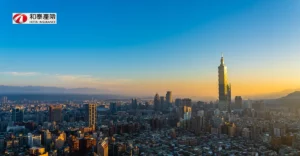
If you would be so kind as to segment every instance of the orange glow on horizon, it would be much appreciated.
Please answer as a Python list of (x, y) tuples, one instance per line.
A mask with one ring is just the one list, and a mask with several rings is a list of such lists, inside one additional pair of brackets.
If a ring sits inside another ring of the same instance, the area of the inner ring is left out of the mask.
[[(167, 81), (139, 81), (130, 85), (130, 87), (126, 88), (126, 93), (130, 93), (134, 94), (138, 93), (141, 94), (154, 95), (156, 92), (163, 96), (169, 90), (176, 96), (185, 96), (189, 97), (193, 96), (202, 97), (214, 97), (216, 100), (218, 97), (218, 86), (217, 81), (204, 81), (190, 80), (186, 81), (182, 80), (172, 81)], [(257, 96), (265, 94), (275, 93), (283, 91), (289, 89), (298, 89), (300, 85), (296, 85), (294, 81), (263, 81), (265, 80), (258, 81), (252, 80), (247, 82), (246, 81), (230, 82), (232, 86), (232, 98), (234, 99), (235, 96)]]

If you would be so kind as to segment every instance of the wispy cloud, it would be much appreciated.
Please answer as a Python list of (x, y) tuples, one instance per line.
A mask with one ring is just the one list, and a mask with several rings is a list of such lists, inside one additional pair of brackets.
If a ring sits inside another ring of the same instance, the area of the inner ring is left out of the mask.
[(126, 79), (105, 79), (97, 77), (96, 77), (89, 75), (62, 75), (56, 74), (56, 78), (62, 81), (70, 82), (71, 83), (80, 84), (84, 85), (85, 84), (91, 86), (89, 85), (95, 86), (99, 85), (104, 86), (108, 86), (106, 85), (112, 86), (127, 83), (131, 81), (132, 80)]
[(22, 80), (20, 81), (27, 81), (25, 85), (51, 85), (59, 87), (65, 87), (69, 88), (84, 87), (102, 89), (112, 90), (116, 91), (123, 90), (129, 86), (133, 83), (133, 81), (129, 79), (118, 79), (106, 78), (90, 75), (77, 75), (57, 74), (45, 73), (35, 72), (0, 72), (0, 75), (6, 75), (16, 77), (29, 76), (33, 78), (38, 76), (38, 79)]
[(41, 73), (35, 72), (0, 72), (0, 74), (8, 75), (17, 76), (33, 76), (38, 75)]
[(44, 73), (34, 72), (18, 72), (12, 71), (14, 72), (0, 72), (0, 74), (4, 75), (17, 76), (42, 76), (50, 78), (54, 78), (54, 79), (66, 82), (77, 84), (82, 84), (107, 85), (111, 85), (129, 82), (131, 80), (127, 79), (106, 79), (90, 75), (73, 75), (55, 74)]

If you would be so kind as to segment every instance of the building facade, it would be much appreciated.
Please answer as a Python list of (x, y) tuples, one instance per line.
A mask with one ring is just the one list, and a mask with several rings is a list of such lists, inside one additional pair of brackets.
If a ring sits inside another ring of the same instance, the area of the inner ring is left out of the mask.
[(49, 118), (50, 122), (61, 122), (62, 118), (62, 105), (50, 105), (49, 108)]
[(182, 98), (181, 105), (183, 106), (187, 106), (191, 107), (192, 105), (192, 100), (188, 98), (184, 98), (183, 100)]
[(12, 109), (12, 121), (15, 122), (23, 122), (24, 120), (24, 109), (21, 107), (17, 107), (19, 106), (16, 107)]
[(98, 143), (97, 146), (97, 152), (99, 156), (108, 156), (108, 138), (105, 138), (103, 141)]
[(241, 96), (236, 96), (235, 99), (235, 107), (238, 109), (242, 109), (243, 107), (243, 101)]
[(134, 109), (134, 110), (138, 108), (138, 106), (137, 99), (132, 99), (132, 109)]
[(227, 72), (227, 68), (224, 63), (224, 59), (222, 55), (220, 63), (221, 61), (221, 63), (219, 67), (218, 68), (218, 75), (219, 89), (218, 87), (219, 93), (219, 102), (218, 107), (220, 110), (221, 111), (229, 111), (230, 107), (231, 95), (231, 86), (228, 82)]
[(166, 96), (166, 102), (168, 106), (172, 106), (171, 105), (173, 102), (172, 96), (172, 92), (171, 91), (167, 91)]
[(163, 110), (165, 108), (166, 100), (165, 102), (165, 98), (166, 97), (162, 96), (160, 98), (160, 110)]
[(89, 127), (95, 128), (96, 126), (97, 113), (96, 106), (97, 108), (96, 104), (86, 104), (85, 107), (85, 111), (86, 115), (85, 116), (85, 120), (87, 124), (88, 128)]
[(155, 111), (159, 111), (160, 109), (160, 99), (159, 94), (156, 94), (154, 98), (154, 109)]

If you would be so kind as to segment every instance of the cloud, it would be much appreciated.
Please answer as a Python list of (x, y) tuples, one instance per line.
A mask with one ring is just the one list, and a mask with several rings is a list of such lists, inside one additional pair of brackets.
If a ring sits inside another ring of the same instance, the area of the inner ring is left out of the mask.
[(116, 86), (130, 82), (132, 80), (126, 79), (105, 79), (97, 77), (94, 77), (90, 75), (62, 75), (56, 74), (55, 77), (61, 81), (64, 81), (69, 83), (73, 83), (75, 84), (85, 86), (83, 85), (96, 87), (99, 86), (104, 86), (111, 87)]
[(33, 72), (0, 72), (0, 74), (8, 75), (17, 76), (35, 76), (40, 74), (41, 73)]
[(107, 89), (118, 90), (123, 89), (130, 84), (131, 80), (127, 79), (112, 79), (102, 78), (91, 75), (75, 75), (55, 74), (44, 73), (34, 72), (0, 72), (0, 74), (19, 77), (25, 76), (29, 76), (33, 77), (35, 76), (39, 76), (37, 80), (33, 81), (26, 80), (27, 81), (29, 81), (30, 85), (37, 85), (32, 83), (39, 83), (39, 85), (48, 85), (50, 84), (56, 86), (72, 88), (77, 87), (84, 87), (102, 89)]

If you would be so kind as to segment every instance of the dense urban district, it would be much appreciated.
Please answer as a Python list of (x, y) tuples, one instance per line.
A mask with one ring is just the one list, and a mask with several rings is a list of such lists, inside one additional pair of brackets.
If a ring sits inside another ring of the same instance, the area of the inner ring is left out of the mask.
[(18, 100), (10, 99), (10, 95), (3, 95), (1, 101), (0, 114), (0, 155), (20, 156), (136, 156), (210, 156), (300, 156), (300, 108), (287, 105), (273, 105), (263, 100), (251, 100), (238, 96), (231, 98), (231, 86), (228, 80), (226, 67), (222, 56), (220, 65), (218, 69), (219, 90), (219, 99), (214, 102), (193, 101), (189, 98), (173, 98), (171, 91), (167, 91), (165, 96), (155, 94), (153, 99), (143, 99), (135, 98), (131, 99), (105, 100), (96, 98), (83, 100), (40, 100), (24, 99)]

